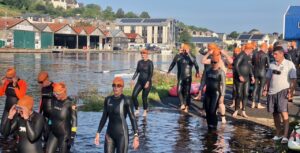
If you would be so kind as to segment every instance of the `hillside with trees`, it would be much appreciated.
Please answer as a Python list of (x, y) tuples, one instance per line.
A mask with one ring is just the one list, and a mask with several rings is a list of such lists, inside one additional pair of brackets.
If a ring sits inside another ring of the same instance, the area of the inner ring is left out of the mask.
[(126, 12), (121, 8), (120, 8), (116, 10), (118, 11), (114, 12), (112, 7), (108, 6), (104, 9), (100, 6), (96, 4), (88, 4), (82, 7), (78, 8), (71, 9), (71, 8), (64, 10), (66, 9), (60, 8), (54, 8), (54, 7), (51, 2), (46, 1), (42, 0), (0, 0), (0, 16), (6, 16), (4, 15), (13, 16), (19, 16), (24, 13), (43, 14), (48, 14), (53, 17), (59, 17), (57, 16), (68, 17), (75, 17), (75, 16), (87, 18), (91, 18), (105, 20), (109, 20), (111, 21), (116, 19), (117, 18), (150, 18), (149, 12), (143, 11), (139, 14), (131, 11), (127, 12)]

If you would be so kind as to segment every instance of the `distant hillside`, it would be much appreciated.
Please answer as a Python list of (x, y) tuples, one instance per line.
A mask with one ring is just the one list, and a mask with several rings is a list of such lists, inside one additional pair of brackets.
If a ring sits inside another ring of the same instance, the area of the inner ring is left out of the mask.
[(0, 16), (3, 17), (6, 15), (10, 17), (16, 17), (21, 15), (22, 13), (20, 10), (16, 9), (9, 8), (8, 6), (1, 4), (0, 5)]

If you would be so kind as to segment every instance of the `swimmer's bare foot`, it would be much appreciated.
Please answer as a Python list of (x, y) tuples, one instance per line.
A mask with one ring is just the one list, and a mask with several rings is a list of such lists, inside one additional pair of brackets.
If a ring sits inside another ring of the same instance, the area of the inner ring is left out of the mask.
[(143, 115), (143, 117), (146, 117), (147, 115), (148, 110), (144, 110)]
[(235, 102), (234, 100), (230, 106), (228, 107), (233, 108), (235, 107)]
[(252, 102), (252, 104), (251, 108), (255, 108), (255, 102)]
[(186, 107), (183, 103), (180, 108), (182, 110), (184, 110)]
[(206, 115), (206, 113), (204, 109), (200, 109), (200, 112), (199, 112), (201, 116), (205, 117)]
[(221, 115), (222, 123), (222, 124), (226, 124), (227, 121), (226, 120), (225, 115)]
[(233, 118), (236, 118), (238, 114), (238, 110), (236, 110), (232, 115)]
[(267, 107), (262, 106), (261, 103), (258, 103), (257, 108), (259, 109), (263, 109)]
[(139, 116), (139, 109), (135, 110), (135, 114), (134, 112), (135, 116)]
[(244, 118), (248, 118), (248, 116), (247, 116), (245, 111), (242, 111), (242, 115)]
[(188, 107), (187, 105), (183, 111), (186, 113), (188, 113), (189, 109), (188, 111)]

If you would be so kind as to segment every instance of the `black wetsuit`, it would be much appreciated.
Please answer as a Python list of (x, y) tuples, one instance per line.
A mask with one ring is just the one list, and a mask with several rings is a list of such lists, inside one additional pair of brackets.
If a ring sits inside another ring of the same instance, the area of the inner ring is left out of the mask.
[(219, 101), (220, 96), (224, 96), (225, 94), (226, 89), (225, 80), (225, 72), (220, 68), (217, 70), (213, 70), (211, 67), (210, 69), (206, 71), (203, 79), (206, 86), (206, 90), (204, 98), (204, 107), (206, 112), (206, 116), (208, 127), (211, 129), (215, 129), (217, 126), (218, 120), (216, 112), (218, 107)]
[(138, 132), (137, 122), (136, 121), (133, 113), (130, 107), (130, 102), (128, 98), (127, 98), (122, 94), (120, 97), (110, 96), (105, 99), (104, 106), (103, 114), (101, 118), (97, 132), (100, 133), (102, 130), (108, 118), (109, 118), (109, 120), (106, 133), (105, 140), (104, 152), (107, 153), (115, 153), (115, 151), (118, 153), (127, 153), (128, 151), (128, 140), (129, 142), (128, 126), (126, 120), (127, 115), (130, 115), (129, 116), (134, 134), (137, 134)]
[(199, 73), (199, 68), (195, 58), (190, 55), (191, 54), (186, 53), (182, 53), (175, 57), (169, 68), (168, 72), (170, 72), (177, 63), (178, 70), (177, 77), (178, 77), (177, 92), (182, 106), (183, 104), (189, 106), (190, 104), (190, 92), (192, 80), (192, 67), (195, 66), (196, 72), (197, 73)]
[[(146, 110), (148, 109), (148, 105), (147, 98), (150, 92), (152, 84), (153, 68), (153, 63), (151, 60), (143, 61), (145, 60), (140, 60), (137, 65), (137, 67), (134, 75), (133, 76), (132, 80), (134, 80), (137, 76), (139, 73), (139, 76), (136, 84), (133, 91), (132, 95), (132, 99), (136, 110), (138, 109), (139, 105), (137, 98), (138, 94), (143, 90), (142, 94), (143, 106), (144, 110)], [(146, 88), (144, 87), (147, 82), (149, 82), (149, 84), (148, 88)]]
[[(241, 52), (236, 58), (234, 62), (234, 83), (236, 87), (236, 94), (237, 92), (235, 103), (236, 103), (235, 108), (237, 111), (239, 108), (240, 103), (242, 100), (243, 104), (242, 110), (245, 111), (245, 107), (247, 103), (248, 99), (248, 93), (249, 89), (250, 77), (253, 77), (252, 65), (251, 64), (251, 59), (245, 52)], [(245, 82), (241, 82), (239, 78), (239, 76), (243, 76)]]
[(260, 103), (261, 93), (262, 95), (263, 88), (266, 82), (266, 72), (269, 67), (269, 58), (267, 54), (262, 51), (260, 51), (258, 52), (252, 56), (253, 74), (254, 72), (255, 83), (253, 93), (253, 97), (255, 102)]
[(30, 115), (28, 120), (24, 120), (19, 114), (16, 114), (12, 120), (9, 119), (5, 120), (4, 125), (4, 129), (3, 133), (6, 138), (10, 133), (16, 132), (17, 136), (18, 136), (17, 143), (17, 149), (19, 153), (43, 153), (41, 137), (44, 124), (44, 121), (43, 116), (35, 112), (34, 112)]
[(3, 128), (3, 123), (4, 123), (8, 116), (8, 114), (10, 110), (13, 105), (17, 104), (18, 100), (19, 100), (16, 94), (13, 86), (13, 82), (10, 82), (7, 86), (7, 87), (5, 91), (6, 98), (5, 105), (2, 116), (1, 123), (1, 131), (2, 133), (4, 126)]
[(64, 153), (69, 152), (69, 149), (71, 144), (73, 140), (72, 139), (76, 133), (72, 132), (71, 133), (71, 128), (76, 128), (77, 126), (77, 110), (72, 109), (73, 104), (73, 100), (72, 99), (68, 97), (66, 100), (62, 101), (58, 100), (55, 98), (52, 99), (52, 110), (51, 114), (50, 119), (52, 123), (48, 140), (47, 145), (46, 152), (49, 153), (54, 153), (58, 147), (60, 153)]
[(53, 90), (53, 83), (51, 82), (52, 83), (48, 86), (42, 88), (42, 98), (40, 106), (40, 113), (44, 116), (46, 124), (44, 126), (44, 131), (43, 133), (44, 137), (44, 141), (46, 142), (48, 138), (51, 124), (51, 120), (49, 120), (52, 108)]

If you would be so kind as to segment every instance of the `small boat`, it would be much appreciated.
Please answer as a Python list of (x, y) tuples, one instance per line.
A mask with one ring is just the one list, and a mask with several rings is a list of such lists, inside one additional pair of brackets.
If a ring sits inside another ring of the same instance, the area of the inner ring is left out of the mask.
[(128, 78), (133, 77), (134, 73), (121, 73), (119, 74), (115, 74), (114, 77), (119, 77)]
[(288, 143), (288, 148), (291, 150), (296, 151), (300, 151), (300, 124), (299, 124), (297, 125), (296, 125), (290, 136)]
[[(190, 93), (191, 95), (195, 95), (198, 94), (200, 85), (200, 83), (198, 83), (194, 82), (193, 84), (192, 82)], [(169, 95), (171, 96), (175, 96), (174, 97), (178, 96), (177, 91), (177, 86), (172, 87), (169, 91)]]

